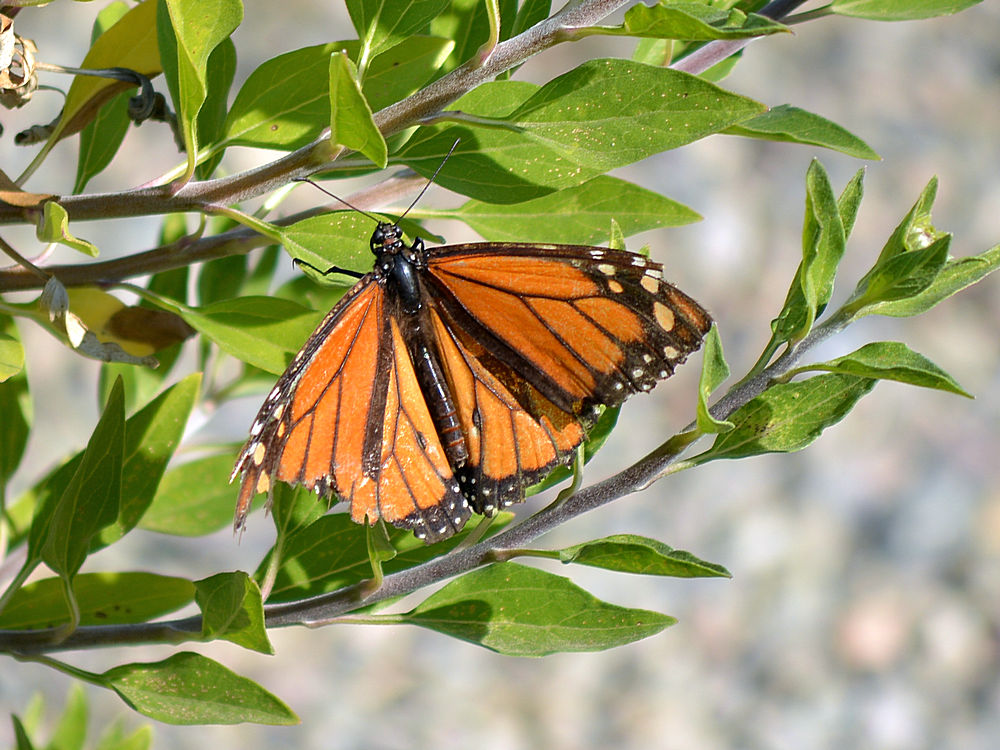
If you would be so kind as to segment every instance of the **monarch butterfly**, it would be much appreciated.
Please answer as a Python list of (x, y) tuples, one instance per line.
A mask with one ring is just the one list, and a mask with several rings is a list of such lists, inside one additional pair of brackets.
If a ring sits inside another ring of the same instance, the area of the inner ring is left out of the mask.
[(300, 484), (324, 496), (334, 492), (348, 503), (355, 522), (381, 518), (431, 543), (459, 532), (473, 511), (486, 515), (524, 499), (524, 488), (541, 480), (555, 466), (568, 463), (602, 406), (618, 405), (635, 392), (648, 391), (698, 348), (712, 321), (696, 302), (662, 279), (661, 266), (636, 253), (589, 246), (511, 243), (476, 243), (427, 248), (419, 238), (407, 246), (397, 223), (379, 222), (369, 241), (376, 262), (330, 311), (265, 399), (232, 474), (243, 473), (234, 526), (241, 529), (255, 494), (271, 494), (274, 480)]

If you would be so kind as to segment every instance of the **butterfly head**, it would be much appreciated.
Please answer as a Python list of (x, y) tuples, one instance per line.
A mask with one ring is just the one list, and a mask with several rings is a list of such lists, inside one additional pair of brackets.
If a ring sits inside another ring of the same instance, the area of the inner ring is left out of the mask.
[(402, 237), (402, 231), (398, 225), (393, 223), (380, 221), (370, 237), (370, 245), (372, 253), (377, 256), (383, 255), (387, 252), (392, 253), (398, 252), (400, 248), (404, 245)]

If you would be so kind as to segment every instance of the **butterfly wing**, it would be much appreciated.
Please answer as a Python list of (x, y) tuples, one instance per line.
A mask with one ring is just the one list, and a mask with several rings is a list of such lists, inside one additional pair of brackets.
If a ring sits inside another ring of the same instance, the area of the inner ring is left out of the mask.
[(551, 469), (565, 461), (568, 455), (584, 439), (584, 431), (577, 416), (554, 405), (525, 380), (498, 361), (478, 342), (463, 331), (447, 326), (435, 310), (432, 315), (434, 334), (468, 452), (466, 463), (455, 471), (463, 492), (476, 512), (490, 515), (497, 509), (522, 500), (524, 488), (541, 480)]
[(596, 404), (615, 406), (633, 393), (648, 390), (698, 348), (712, 321), (694, 301), (663, 280), (660, 265), (634, 253), (582, 246), (468, 244), (428, 250), (427, 283), (436, 307), (435, 335), (469, 448), (470, 462), (456, 472), (475, 510), (483, 512), (523, 499), (523, 488), (542, 479), (549, 470), (564, 462), (584, 438), (584, 426), (594, 417)]
[(305, 486), (322, 496), (335, 492), (350, 505), (353, 519), (359, 522), (380, 517), (396, 525), (413, 528), (419, 536), (431, 540), (452, 534), (464, 524), (469, 512), (441, 446), (395, 319), (389, 314), (384, 288), (370, 275), (363, 278), (328, 314), (266, 399), (251, 429), (251, 437), (241, 452), (234, 471), (243, 475), (236, 515), (236, 528), (242, 527), (254, 495), (270, 492), (274, 479)]
[(634, 253), (591, 247), (505, 243), (500, 253), (494, 244), (459, 245), (429, 250), (428, 273), (445, 319), (452, 328), (461, 328), (560, 407), (568, 411), (578, 410), (582, 402), (617, 405), (632, 393), (649, 390), (660, 379), (667, 377), (690, 353), (698, 349), (712, 322), (706, 311), (662, 278), (662, 266)]
[(341, 495), (351, 503), (352, 518), (360, 523), (366, 515), (373, 519), (378, 516), (395, 525), (413, 529), (416, 536), (430, 543), (450, 536), (462, 528), (470, 515), (469, 507), (449, 464), (420, 386), (397, 319), (391, 315), (386, 322), (388, 330), (385, 339), (389, 352), (386, 358), (386, 387), (381, 428), (369, 433), (369, 440), (377, 451), (377, 462)]

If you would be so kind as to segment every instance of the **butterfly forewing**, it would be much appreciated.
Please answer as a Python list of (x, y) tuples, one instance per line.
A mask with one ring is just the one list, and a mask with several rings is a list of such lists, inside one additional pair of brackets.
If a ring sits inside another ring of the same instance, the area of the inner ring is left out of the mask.
[(304, 485), (322, 495), (334, 488), (334, 474), (347, 476), (360, 474), (365, 437), (369, 430), (367, 410), (344, 408), (348, 404), (371, 403), (376, 384), (377, 355), (384, 302), (382, 289), (369, 277), (364, 277), (328, 314), (269, 394), (251, 428), (251, 437), (238, 458), (234, 474), (242, 472), (243, 477), (236, 517), (237, 528), (242, 525), (254, 493), (269, 492), (273, 479)]
[(269, 492), (274, 479), (302, 485), (324, 496), (332, 491), (350, 504), (352, 517), (357, 522), (382, 518), (397, 525), (413, 528), (421, 538), (435, 539), (450, 535), (462, 526), (470, 513), (439, 442), (396, 323), (387, 313), (384, 288), (375, 283), (361, 283), (330, 312), (268, 397), (251, 430), (252, 437), (240, 454), (234, 473), (244, 472), (235, 524), (241, 527), (254, 494)]
[(633, 253), (582, 246), (538, 246), (507, 243), (490, 252), (489, 245), (461, 245), (429, 250), (429, 273), (439, 290), (439, 302), (453, 325), (474, 333), (484, 346), (563, 408), (572, 412), (582, 402), (617, 405), (634, 392), (650, 389), (657, 380), (666, 377), (698, 347), (712, 320), (693, 300), (662, 280), (661, 266)]

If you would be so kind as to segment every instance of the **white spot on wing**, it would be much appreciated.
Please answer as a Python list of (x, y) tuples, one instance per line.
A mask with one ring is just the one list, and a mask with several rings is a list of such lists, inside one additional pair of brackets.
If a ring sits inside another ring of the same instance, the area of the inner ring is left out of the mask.
[(654, 316), (657, 322), (664, 331), (670, 331), (674, 328), (675, 320), (673, 312), (668, 307), (657, 301), (654, 305)]

